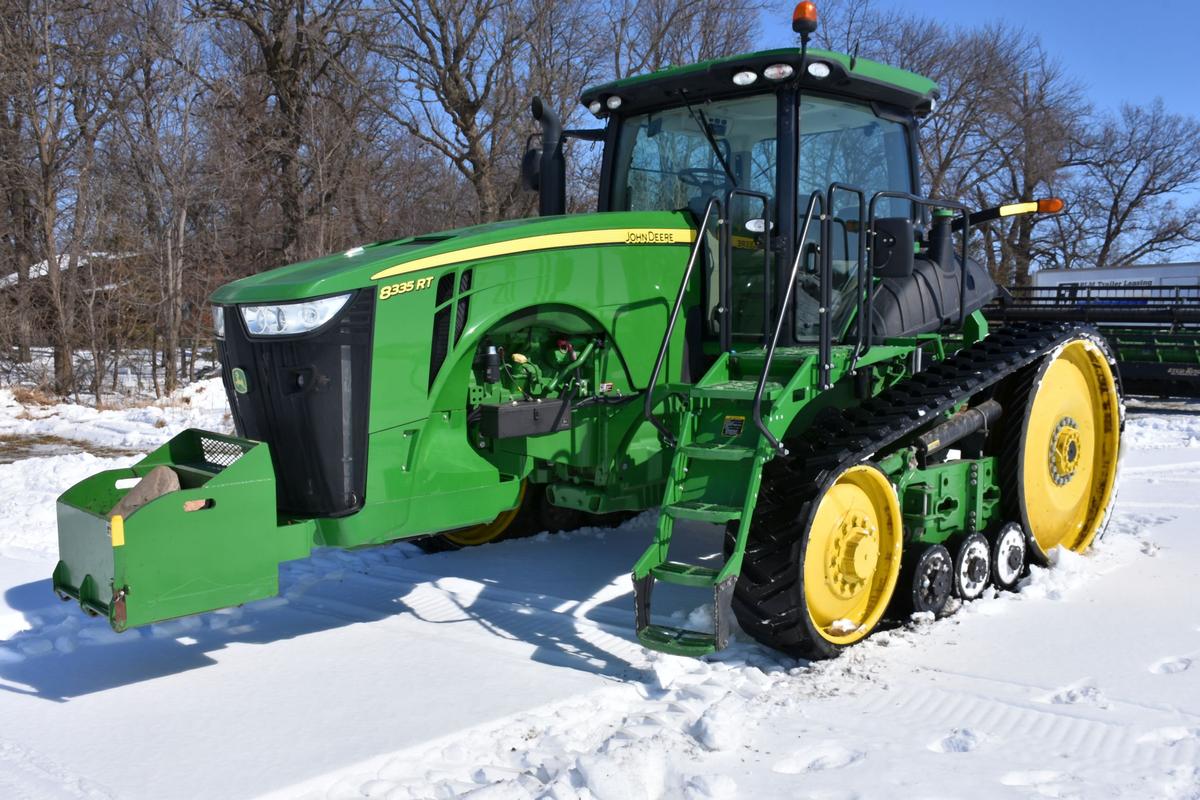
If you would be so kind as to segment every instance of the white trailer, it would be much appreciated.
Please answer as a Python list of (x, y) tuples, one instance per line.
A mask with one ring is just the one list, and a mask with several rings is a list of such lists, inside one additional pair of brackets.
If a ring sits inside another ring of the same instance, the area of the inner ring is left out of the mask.
[(1127, 288), (1146, 288), (1162, 286), (1200, 286), (1200, 262), (1183, 262), (1096, 268), (1072, 269), (1043, 269), (1032, 273), (1032, 286), (1039, 288), (1051, 288), (1063, 286)]

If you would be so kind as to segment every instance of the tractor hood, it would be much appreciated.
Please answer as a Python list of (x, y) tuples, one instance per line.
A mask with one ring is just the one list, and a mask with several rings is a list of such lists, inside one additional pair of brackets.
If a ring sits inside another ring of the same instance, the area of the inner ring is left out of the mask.
[(377, 284), (381, 285), (444, 266), (507, 256), (532, 251), (615, 244), (660, 244), (693, 242), (695, 235), (693, 220), (688, 212), (610, 212), (513, 220), (371, 244), (243, 278), (218, 288), (210, 299), (217, 304), (285, 302), (335, 294)]

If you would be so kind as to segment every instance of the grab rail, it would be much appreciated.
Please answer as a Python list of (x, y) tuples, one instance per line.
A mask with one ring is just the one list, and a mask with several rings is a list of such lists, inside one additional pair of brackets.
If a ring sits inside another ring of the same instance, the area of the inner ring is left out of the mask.
[[(865, 192), (862, 188), (834, 181), (827, 189), (826, 208), (833, 209), (835, 192), (840, 191), (856, 196), (858, 207), (858, 219), (859, 229), (857, 238), (856, 271), (858, 278), (856, 313), (859, 321), (857, 325), (857, 340), (852, 361), (856, 363), (861, 354), (865, 349), (863, 319), (868, 315), (868, 308), (865, 299), (870, 289), (870, 277), (867, 262), (867, 236), (861, 221), (867, 216), (868, 208)], [(829, 380), (832, 367), (832, 319), (829, 320), (829, 336), (823, 336), (820, 349), (821, 353), (821, 384), (823, 388), (829, 388)], [(829, 261), (828, 267), (830, 288), (828, 297), (822, 300), (827, 310), (832, 308), (832, 244), (827, 242), (822, 252)], [(831, 311), (826, 311), (826, 317), (830, 315)], [(823, 260), (823, 278), (825, 265)], [(828, 216), (832, 219), (832, 211)]]
[(653, 413), (654, 401), (654, 389), (658, 382), (662, 367), (669, 349), (671, 339), (686, 293), (687, 288), (700, 253), (704, 245), (704, 237), (714, 207), (720, 215), (722, 210), (720, 199), (715, 196), (710, 198), (706, 206), (698, 231), (696, 240), (692, 248), (659, 351), (647, 387), (644, 403), (644, 416), (659, 432), (669, 447), (675, 447), (677, 443), (675, 436)]
[[(762, 397), (784, 323), (788, 316), (786, 312), (792, 299), (799, 268), (805, 254), (805, 250), (802, 245), (797, 250), (791, 269), (784, 296), (780, 304), (776, 324), (765, 357), (763, 366), (756, 389), (753, 405), (753, 420), (757, 429), (777, 452), (785, 456), (790, 452), (768, 429), (762, 419)], [(814, 191), (810, 196), (799, 241), (806, 241), (816, 207), (820, 203), (822, 216), (825, 217), (825, 199), (820, 191)]]

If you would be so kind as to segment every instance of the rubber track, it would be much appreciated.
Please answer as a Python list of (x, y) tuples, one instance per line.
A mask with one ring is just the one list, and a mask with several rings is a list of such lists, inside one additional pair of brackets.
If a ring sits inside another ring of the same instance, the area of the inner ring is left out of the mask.
[[(985, 339), (935, 364), (853, 408), (823, 412), (800, 440), (788, 440), (790, 455), (773, 459), (764, 466), (763, 477), (740, 577), (733, 596), (733, 609), (742, 628), (762, 643), (798, 657), (814, 659), (833, 656), (841, 649), (811, 634), (803, 599), (801, 556), (811, 518), (824, 491), (847, 468), (871, 460), (964, 401), (1031, 365), (1068, 339), (1081, 335), (1096, 335), (1093, 328), (1075, 323), (1015, 323), (992, 331)], [(731, 548), (733, 531), (728, 530), (725, 548)]]

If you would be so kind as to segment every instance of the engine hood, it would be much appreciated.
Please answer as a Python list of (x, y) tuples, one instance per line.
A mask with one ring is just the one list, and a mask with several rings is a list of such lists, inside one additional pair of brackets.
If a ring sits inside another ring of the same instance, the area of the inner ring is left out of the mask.
[(216, 305), (258, 302), (286, 302), (334, 294), (398, 280), (447, 265), (481, 261), (530, 251), (613, 244), (676, 244), (694, 241), (694, 222), (688, 212), (609, 212), (507, 221), (370, 244), (243, 278), (218, 288), (210, 298)]

